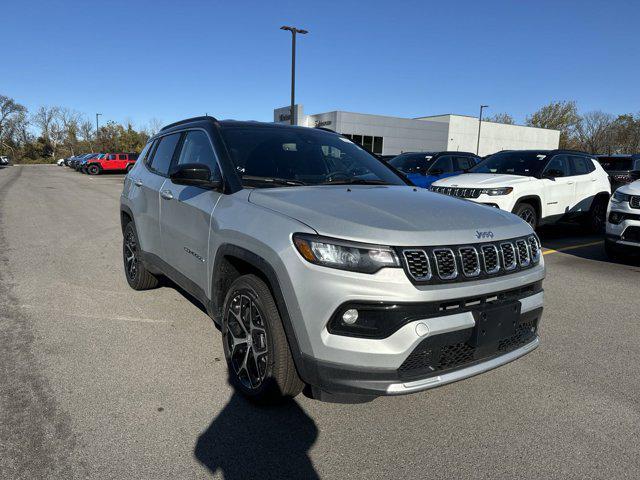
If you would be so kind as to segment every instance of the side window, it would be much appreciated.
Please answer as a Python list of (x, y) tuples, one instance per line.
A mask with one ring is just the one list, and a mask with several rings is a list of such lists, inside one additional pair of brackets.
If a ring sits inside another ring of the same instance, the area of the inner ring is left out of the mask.
[(440, 171), (443, 173), (449, 173), (453, 172), (452, 157), (448, 155), (440, 157), (436, 160), (429, 170), (430, 172), (435, 173), (436, 171)]
[(544, 174), (548, 174), (554, 177), (563, 177), (570, 176), (570, 173), (568, 165), (568, 157), (565, 155), (557, 155), (551, 159), (544, 170)]
[(127, 155), (125, 154), (119, 154), (118, 156), (118, 160), (127, 160)]
[(640, 170), (640, 159), (636, 159), (634, 163), (633, 170)]
[(116, 159), (116, 155), (115, 154), (111, 154), (108, 156), (108, 160), (114, 160)]
[(181, 135), (180, 133), (175, 133), (163, 137), (158, 140), (158, 144), (150, 164), (148, 165), (151, 170), (161, 175), (167, 176), (175, 150)]
[(177, 163), (179, 165), (190, 163), (199, 163), (208, 165), (212, 173), (212, 179), (221, 179), (219, 168), (208, 136), (204, 131), (198, 130), (194, 130), (186, 133)]
[(590, 160), (585, 157), (575, 156), (570, 156), (571, 170), (571, 175), (585, 175), (590, 173), (589, 165), (587, 164), (591, 163)]
[(468, 157), (456, 157), (455, 159), (454, 170), (457, 171), (461, 171), (466, 170), (472, 167), (475, 163), (472, 158)]

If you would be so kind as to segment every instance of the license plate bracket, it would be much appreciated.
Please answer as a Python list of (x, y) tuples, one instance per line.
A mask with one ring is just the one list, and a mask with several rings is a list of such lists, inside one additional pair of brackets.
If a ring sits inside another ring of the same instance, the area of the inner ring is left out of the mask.
[(520, 302), (512, 302), (507, 304), (496, 306), (487, 306), (473, 312), (474, 319), (476, 324), (472, 337), (476, 346), (482, 346), (496, 343), (515, 334), (517, 323), (520, 317), (521, 310), (521, 306)]

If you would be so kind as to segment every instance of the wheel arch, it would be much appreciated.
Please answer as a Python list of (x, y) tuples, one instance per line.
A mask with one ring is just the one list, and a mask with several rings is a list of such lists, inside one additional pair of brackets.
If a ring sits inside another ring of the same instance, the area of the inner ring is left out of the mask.
[(540, 197), (536, 195), (529, 195), (521, 197), (517, 200), (514, 206), (512, 212), (522, 203), (526, 203), (532, 206), (536, 212), (537, 217), (539, 222), (542, 216), (542, 203)]
[(233, 244), (224, 244), (219, 247), (215, 257), (211, 285), (211, 310), (215, 322), (220, 324), (222, 320), (224, 299), (229, 287), (235, 279), (242, 275), (249, 274), (254, 274), (263, 280), (272, 294), (279, 312), (292, 356), (299, 376), (305, 381), (309, 376), (304, 367), (304, 361), (281, 287), (274, 268), (262, 257), (251, 251)]
[(134, 220), (133, 214), (130, 208), (129, 207), (125, 205), (121, 205), (120, 210), (120, 214), (121, 230), (123, 234), (126, 226), (129, 222), (133, 222)]

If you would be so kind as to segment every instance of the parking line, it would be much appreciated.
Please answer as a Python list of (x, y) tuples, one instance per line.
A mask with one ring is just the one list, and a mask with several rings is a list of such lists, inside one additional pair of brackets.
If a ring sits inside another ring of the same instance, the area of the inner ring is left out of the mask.
[(566, 251), (578, 249), (602, 244), (603, 240), (592, 242), (564, 247), (561, 247), (556, 249), (552, 249), (548, 248), (543, 250), (543, 255), (546, 255)]

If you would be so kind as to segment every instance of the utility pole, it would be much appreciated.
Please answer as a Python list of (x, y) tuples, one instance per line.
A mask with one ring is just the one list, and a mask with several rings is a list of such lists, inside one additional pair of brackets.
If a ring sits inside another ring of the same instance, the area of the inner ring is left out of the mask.
[(477, 149), (476, 154), (479, 155), (480, 136), (481, 132), (481, 125), (482, 121), (483, 109), (490, 107), (487, 105), (482, 105), (480, 106), (479, 125), (478, 130)]
[(100, 113), (96, 113), (96, 142), (98, 149), (100, 149), (99, 136), (99, 116), (103, 115)]
[(283, 26), (279, 29), (290, 31), (292, 35), (292, 51), (291, 74), (291, 93), (290, 116), (290, 124), (294, 126), (294, 116), (295, 94), (295, 71), (296, 49), (296, 38), (297, 34), (306, 34), (309, 32), (307, 30), (299, 29), (295, 27), (287, 26)]

